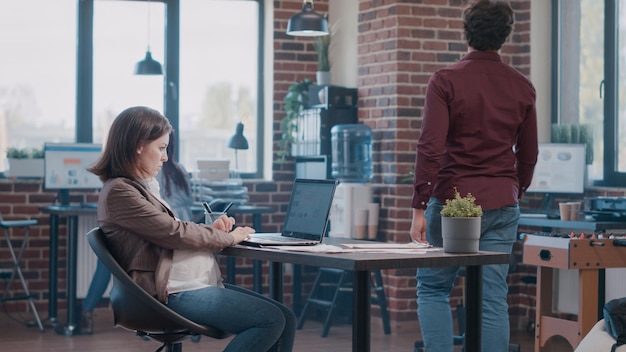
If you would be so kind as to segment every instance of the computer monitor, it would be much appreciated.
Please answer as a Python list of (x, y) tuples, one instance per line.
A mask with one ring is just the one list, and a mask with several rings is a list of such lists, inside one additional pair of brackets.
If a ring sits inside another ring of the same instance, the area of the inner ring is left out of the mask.
[(554, 194), (583, 194), (584, 192), (586, 173), (586, 148), (584, 144), (566, 144), (549, 143), (545, 144), (540, 144), (538, 158), (535, 168), (531, 185), (526, 190), (527, 193), (543, 193), (543, 207), (546, 211), (550, 211), (553, 205), (552, 200)]
[(102, 144), (78, 143), (56, 143), (46, 142), (44, 145), (44, 190), (57, 190), (59, 193), (59, 202), (63, 205), (69, 205), (69, 192), (72, 190), (96, 190), (102, 188), (102, 183), (98, 177), (87, 170), (99, 157), (102, 151)]

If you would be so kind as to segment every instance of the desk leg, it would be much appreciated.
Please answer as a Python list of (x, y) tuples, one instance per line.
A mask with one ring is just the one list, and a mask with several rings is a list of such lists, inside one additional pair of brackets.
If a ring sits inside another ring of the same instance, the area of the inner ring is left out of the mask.
[(371, 294), (370, 281), (370, 271), (354, 271), (353, 276), (353, 317), (352, 348), (353, 352), (370, 352), (370, 298)]
[[(262, 262), (259, 260), (253, 260), (253, 290), (258, 293), (263, 294), (262, 277)], [(262, 232), (262, 214), (256, 213), (252, 215), (253, 221), (253, 228), (258, 232)]]
[(48, 278), (49, 282), (48, 295), (48, 319), (53, 327), (58, 323), (57, 314), (57, 301), (58, 289), (57, 285), (58, 275), (58, 247), (59, 217), (55, 214), (50, 214), (49, 225), (49, 273)]
[(467, 284), (466, 288), (467, 310), (465, 344), (467, 352), (481, 352), (481, 337), (482, 315), (482, 266), (476, 265), (478, 266), (467, 266)]
[(230, 284), (236, 284), (235, 282), (236, 258), (234, 257), (229, 256), (226, 258), (227, 262), (227, 278), (226, 282)]
[(279, 302), (283, 302), (283, 264), (280, 262), (270, 262), (270, 270), (269, 274), (270, 278), (270, 284), (269, 293), (270, 297)]
[(78, 325), (76, 323), (76, 298), (77, 264), (77, 238), (78, 216), (68, 216), (68, 238), (67, 261), (67, 321), (66, 325), (58, 329), (57, 333), (67, 336), (72, 336), (79, 333)]

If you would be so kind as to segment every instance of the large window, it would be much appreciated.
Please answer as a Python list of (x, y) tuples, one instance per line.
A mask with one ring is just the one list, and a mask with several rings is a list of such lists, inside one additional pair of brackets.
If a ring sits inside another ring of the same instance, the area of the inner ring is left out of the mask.
[(626, 158), (619, 156), (626, 151), (626, 92), (619, 87), (625, 87), (626, 79), (626, 11), (626, 0), (582, 0), (578, 1), (560, 0), (553, 0), (554, 15), (553, 40), (558, 44), (554, 53), (556, 72), (553, 86), (557, 103), (553, 107), (553, 124), (575, 126), (582, 132), (581, 126), (588, 126), (592, 135), (589, 174), (589, 178), (598, 185), (626, 187)]
[(76, 0), (21, 0), (0, 2), (0, 73), (0, 171), (4, 171), (5, 152), (8, 147), (29, 148), (43, 148), (44, 141), (73, 141), (75, 121), (76, 71)]
[[(47, 141), (103, 143), (113, 118), (126, 107), (137, 105), (147, 105), (164, 112), (177, 130), (179, 159), (190, 171), (195, 169), (197, 160), (215, 159), (231, 161), (231, 169), (235, 168), (235, 150), (227, 148), (227, 140), (234, 134), (237, 123), (242, 121), (250, 149), (238, 151), (238, 169), (243, 177), (261, 177), (262, 165), (262, 87), (262, 0), (138, 0), (134, 1), (80, 0), (21, 0), (0, 2), (0, 43), (3, 53), (0, 58), (0, 153), (10, 146), (27, 147), (41, 147)], [(154, 59), (163, 64), (164, 76), (139, 76), (133, 74), (135, 64), (145, 56), (148, 45)]]

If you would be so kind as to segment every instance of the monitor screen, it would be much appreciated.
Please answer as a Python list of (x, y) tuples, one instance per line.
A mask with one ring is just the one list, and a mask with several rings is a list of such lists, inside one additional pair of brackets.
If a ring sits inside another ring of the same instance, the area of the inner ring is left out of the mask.
[(526, 192), (549, 193), (562, 193), (583, 194), (584, 190), (586, 170), (585, 145), (581, 144), (540, 144), (538, 158), (534, 173), (532, 182)]
[(102, 187), (102, 183), (98, 177), (86, 169), (95, 162), (102, 152), (102, 145), (98, 144), (78, 143), (54, 143), (46, 142), (44, 145), (44, 189), (49, 190), (88, 190), (99, 189)]

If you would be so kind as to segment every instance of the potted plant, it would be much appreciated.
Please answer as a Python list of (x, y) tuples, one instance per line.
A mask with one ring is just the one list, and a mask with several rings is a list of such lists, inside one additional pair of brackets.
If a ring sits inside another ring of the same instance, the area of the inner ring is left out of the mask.
[(329, 85), (331, 80), (331, 76), (330, 72), (331, 66), (329, 58), (329, 49), (330, 45), (331, 35), (328, 35), (315, 37), (314, 45), (317, 56), (317, 60), (318, 66), (316, 74), (317, 85)]
[(288, 88), (288, 92), (283, 100), (284, 104), (283, 108), (286, 114), (281, 121), (281, 139), (278, 141), (277, 162), (285, 162), (288, 157), (292, 155), (291, 149), (294, 142), (295, 142), (297, 131), (297, 123), (298, 117), (303, 109), (308, 105), (309, 99), (308, 94), (309, 90), (309, 86), (313, 83), (311, 79), (307, 78), (301, 81), (297, 81)]
[(35, 148), (19, 148), (9, 147), (7, 149), (6, 156), (8, 160), (9, 168), (6, 173), (9, 177), (43, 177), (44, 171), (44, 154), (43, 149)]
[(476, 198), (469, 192), (463, 198), (455, 187), (455, 195), (453, 199), (447, 199), (440, 213), (442, 217), (441, 219), (443, 244), (444, 252), (459, 253), (473, 253), (478, 252), (481, 229), (481, 218), (483, 213), (480, 205), (475, 204)]

